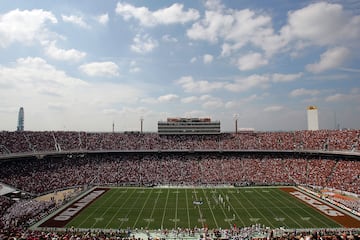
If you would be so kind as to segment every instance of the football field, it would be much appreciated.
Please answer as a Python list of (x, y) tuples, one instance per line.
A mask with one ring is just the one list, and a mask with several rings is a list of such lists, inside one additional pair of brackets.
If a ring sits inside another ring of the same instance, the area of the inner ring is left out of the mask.
[[(73, 206), (62, 212), (43, 224), (43, 226), (51, 226), (51, 221), (58, 220), (63, 220), (64, 227), (71, 227), (89, 229), (93, 228), (106, 229), (166, 229), (203, 227), (214, 228), (230, 228), (234, 226), (241, 227), (259, 224), (274, 228), (282, 227), (290, 229), (317, 228), (339, 228), (345, 226), (317, 209), (316, 205), (307, 203), (281, 188), (133, 188), (121, 188), (97, 189), (91, 192), (99, 194), (92, 199), (88, 198), (89, 203), (80, 199)], [(73, 215), (70, 219), (69, 215)]]

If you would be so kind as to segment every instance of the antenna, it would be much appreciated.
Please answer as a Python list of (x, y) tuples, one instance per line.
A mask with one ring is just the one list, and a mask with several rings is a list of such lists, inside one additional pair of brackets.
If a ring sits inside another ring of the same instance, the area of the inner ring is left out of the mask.
[(233, 117), (235, 121), (235, 132), (237, 135), (238, 131), (238, 121), (239, 113), (238, 115), (237, 113), (233, 115)]
[(144, 119), (141, 115), (140, 122), (141, 126), (140, 127), (140, 132), (143, 133), (143, 123)]

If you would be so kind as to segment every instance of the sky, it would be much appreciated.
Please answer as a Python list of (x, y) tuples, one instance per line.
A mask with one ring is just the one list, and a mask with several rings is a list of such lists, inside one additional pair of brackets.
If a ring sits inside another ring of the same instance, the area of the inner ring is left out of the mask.
[(222, 1), (218, 0), (156, 1), (129, 0), (125, 1), (65, 0), (44, 1), (40, 0), (24, 1), (14, 0), (10, 1), (0, 0), (0, 130), (16, 131), (19, 107), (24, 107), (25, 117), (25, 130), (34, 131), (64, 130), (69, 131), (112, 131), (113, 122), (116, 131), (140, 131), (140, 119), (143, 119), (143, 130), (147, 132), (157, 132), (157, 121), (172, 117), (208, 117), (221, 123), (221, 132), (234, 131), (236, 118), (239, 128), (252, 128), (259, 131), (287, 131), (307, 129), (306, 108), (311, 105), (318, 106), (320, 129), (349, 128), (360, 129), (360, 1), (354, 0), (310, 1), (277, 0), (267, 1), (260, 0)]

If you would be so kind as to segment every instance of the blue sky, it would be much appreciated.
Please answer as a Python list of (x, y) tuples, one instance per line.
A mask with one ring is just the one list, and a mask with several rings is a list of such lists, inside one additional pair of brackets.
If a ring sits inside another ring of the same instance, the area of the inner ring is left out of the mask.
[(239, 127), (260, 130), (291, 130), (306, 129), (306, 106), (315, 105), (319, 108), (319, 124), (321, 129), (333, 129), (337, 123), (344, 128), (360, 128), (360, 3), (354, 0), (338, 1), (292, 1), (288, 0), (260, 1), (123, 1), (0, 1), (0, 130), (16, 130), (18, 108), (22, 106), (25, 110), (25, 130), (38, 130), (111, 131), (113, 121), (116, 131), (140, 130), (140, 118), (144, 119), (144, 131), (157, 131), (157, 120), (164, 120), (168, 117), (210, 117), (214, 120), (220, 120), (222, 131), (234, 131), (234, 115), (238, 118)]

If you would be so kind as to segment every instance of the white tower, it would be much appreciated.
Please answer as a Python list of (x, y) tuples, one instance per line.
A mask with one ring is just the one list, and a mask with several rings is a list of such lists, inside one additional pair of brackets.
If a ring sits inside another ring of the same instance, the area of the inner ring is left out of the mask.
[(24, 108), (22, 107), (20, 107), (18, 115), (18, 120), (17, 131), (24, 131)]
[(318, 115), (318, 110), (316, 106), (308, 106), (307, 109), (307, 118), (308, 130), (319, 130)]

